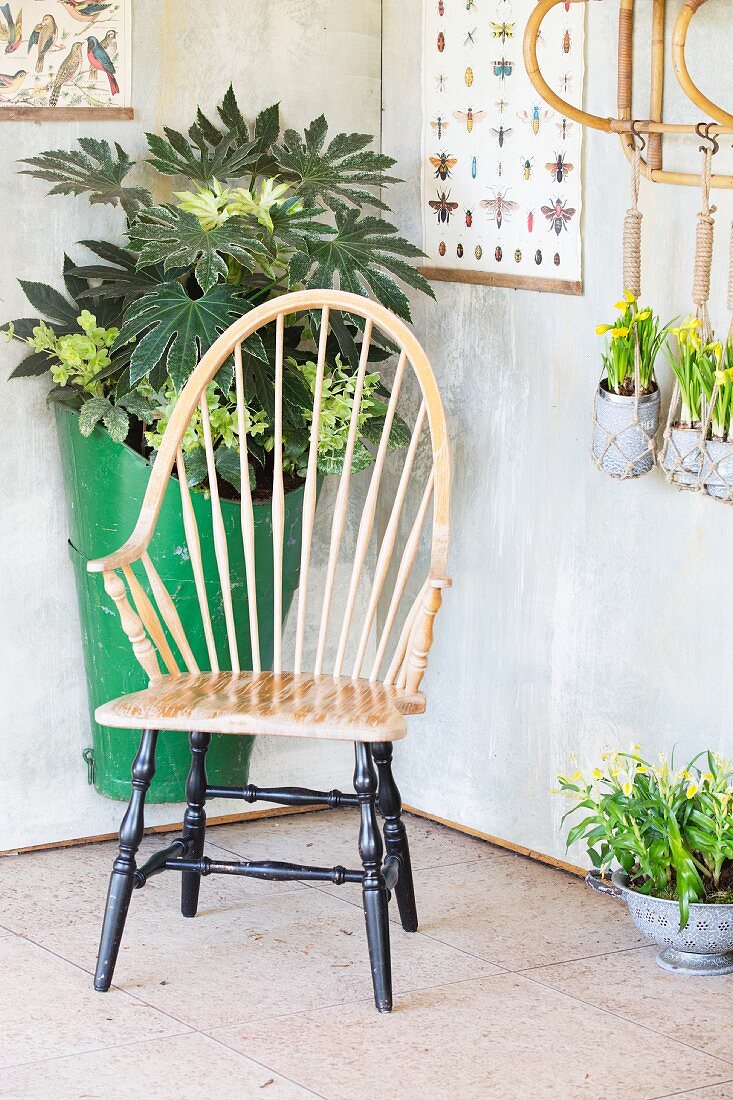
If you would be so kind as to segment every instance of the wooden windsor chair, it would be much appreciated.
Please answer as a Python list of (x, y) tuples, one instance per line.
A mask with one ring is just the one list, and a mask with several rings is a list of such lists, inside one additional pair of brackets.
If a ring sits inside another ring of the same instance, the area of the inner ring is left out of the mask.
[[(392, 743), (406, 735), (405, 717), (426, 709), (421, 686), (442, 589), (450, 584), (446, 574), (449, 500), (449, 456), (443, 409), (430, 363), (410, 328), (379, 304), (346, 292), (316, 290), (289, 294), (260, 305), (230, 327), (202, 358), (178, 399), (158, 452), (136, 527), (120, 550), (87, 566), (101, 574), (137, 658), (151, 679), (148, 688), (102, 705), (95, 715), (102, 725), (143, 730), (132, 768), (132, 794), (119, 834), (119, 850), (111, 875), (94, 984), (97, 991), (109, 990), (132, 892), (164, 869), (182, 872), (181, 912), (188, 917), (196, 916), (201, 876), (222, 873), (273, 879), (361, 883), (376, 1007), (388, 1012), (392, 1005), (388, 902), (394, 891), (403, 928), (414, 932), (418, 925), (408, 845), (400, 795), (392, 774)], [(204, 857), (205, 801), (212, 796), (265, 801), (286, 805), (354, 806), (360, 809), (358, 844), (362, 869), (310, 867), (278, 862), (222, 862)], [(282, 594), (284, 517), (283, 450), (283, 372), (285, 317), (302, 312), (321, 313), (304, 504), (293, 671), (283, 669)], [(313, 671), (303, 668), (312, 540), (318, 496), (317, 445), (330, 316), (337, 311), (364, 319), (363, 335), (343, 469), (335, 496)], [(274, 485), (272, 499), (272, 553), (275, 568), (273, 670), (261, 669), (255, 577), (253, 510), (249, 484), (242, 345), (254, 332), (275, 323)], [(349, 740), (355, 744), (354, 793), (297, 788), (213, 787), (207, 781), (205, 756), (212, 734), (289, 736)], [(239, 427), (242, 495), (241, 516), (252, 649), (252, 671), (239, 669), (227, 541), (217, 483), (205, 387), (233, 352)], [(369, 350), (375, 326), (398, 346), (399, 357), (386, 416), (358, 524), (345, 606), (336, 617), (335, 585), (351, 493), (351, 467)], [(148, 552), (164, 496), (176, 467), (184, 525), (211, 670), (200, 670), (174, 604)], [(135, 857), (143, 836), (145, 796), (154, 775), (156, 740), (161, 729), (188, 732), (192, 754), (182, 835), (138, 868)], [(229, 649), (231, 671), (220, 670), (196, 524), (181, 446), (184, 432), (198, 409), (201, 417), (211, 493), (213, 535)], [(382, 536), (378, 539), (378, 505), (391, 428), (409, 366), (420, 387), (420, 404)], [(412, 525), (402, 515), (409, 482), (417, 473), (418, 444), (429, 435), (429, 471)], [(407, 593), (431, 499), (432, 515), (428, 574), (411, 603)], [(362, 586), (369, 591), (363, 623), (356, 629), (357, 594)], [(365, 580), (365, 566), (373, 534), (376, 561), (372, 581)], [(338, 640), (330, 672), (326, 671), (328, 631)], [(152, 600), (131, 567), (141, 561)], [(352, 633), (356, 652), (349, 675), (344, 671)], [(401, 556), (395, 553), (401, 532), (409, 526)], [(376, 808), (383, 815), (384, 847), (377, 822)], [(174, 649), (187, 671), (180, 671)]]

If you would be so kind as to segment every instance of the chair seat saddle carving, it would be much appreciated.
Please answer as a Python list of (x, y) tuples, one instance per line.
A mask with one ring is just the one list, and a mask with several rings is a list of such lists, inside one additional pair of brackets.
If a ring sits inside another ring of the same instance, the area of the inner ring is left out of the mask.
[(118, 698), (98, 708), (95, 717), (100, 724), (120, 728), (171, 730), (247, 735), (273, 735), (374, 742), (399, 740), (406, 735), (405, 715), (422, 713), (426, 707), (422, 693), (410, 696), (396, 687), (362, 679), (318, 677), (288, 673), (219, 672), (166, 676), (153, 681), (147, 689)]
[[(196, 917), (202, 877), (217, 873), (277, 880), (306, 880), (361, 884), (375, 1003), (380, 1012), (392, 1010), (389, 904), (394, 894), (404, 930), (416, 931), (418, 924), (408, 844), (399, 791), (392, 772), (393, 743), (406, 736), (407, 718), (426, 709), (422, 685), (443, 588), (448, 587), (449, 456), (444, 414), (432, 368), (410, 328), (377, 302), (342, 291), (308, 290), (265, 301), (238, 320), (206, 351), (181, 392), (164, 431), (135, 529), (120, 550), (87, 565), (99, 574), (150, 686), (97, 708), (100, 724), (143, 731), (132, 767), (132, 795), (119, 832), (119, 849), (111, 873), (94, 982), (100, 993), (110, 988), (133, 890), (164, 870), (181, 873), (181, 913)], [(349, 806), (357, 812), (360, 868), (310, 866), (272, 861), (223, 861), (205, 856), (206, 803), (211, 797), (270, 802), (286, 806)], [(212, 786), (206, 775), (206, 754), (213, 734), (302, 737), (353, 741), (355, 754), (353, 791), (317, 791), (302, 787)], [(317, 351), (300, 526), (300, 556), (292, 657), (283, 653), (283, 565), (285, 530), (285, 486), (283, 448), (283, 399), (286, 317), (305, 312)], [(242, 344), (267, 328), (262, 347), (274, 347), (271, 533), (267, 610), (258, 607), (256, 544), (249, 473), (247, 397)], [(342, 467), (324, 528), (327, 556), (318, 587), (311, 575), (311, 551), (316, 520), (324, 522), (318, 467), (321, 408), (331, 329), (336, 332), (344, 333), (344, 317), (361, 319), (348, 367), (355, 381)], [(223, 364), (232, 362), (241, 486), (241, 538), (246, 578), (246, 609), (236, 604), (243, 586), (231, 584), (229, 544), (222, 511), (206, 390)], [(136, 857), (143, 835), (145, 798), (153, 778), (158, 733), (170, 730), (188, 732), (191, 754), (182, 833), (138, 868)], [(154, 561), (156, 521), (168, 491), (179, 505), (200, 617), (200, 633), (190, 638)], [(372, 441), (371, 467), (351, 477), (374, 328), (383, 335), (375, 359), (396, 348), (396, 362), (383, 424)], [(182, 442), (193, 420), (200, 425), (205, 452), (216, 572), (206, 578), (197, 521)], [(272, 659), (260, 648), (260, 618), (267, 613)], [(418, 386), (399, 420), (397, 408), (409, 379)], [(226, 663), (212, 627), (214, 620), (226, 627)], [(246, 657), (240, 650), (238, 632), (243, 616), (249, 628)], [(401, 445), (410, 419), (409, 444), (394, 449), (393, 429), (399, 425)], [(319, 625), (307, 629), (308, 596)]]

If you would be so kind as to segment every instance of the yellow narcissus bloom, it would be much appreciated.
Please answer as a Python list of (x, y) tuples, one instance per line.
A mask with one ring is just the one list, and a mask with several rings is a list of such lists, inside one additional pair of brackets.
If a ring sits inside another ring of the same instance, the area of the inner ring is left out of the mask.
[(715, 378), (715, 383), (719, 386), (724, 385), (728, 377), (728, 371), (724, 370), (717, 369), (714, 376)]
[(686, 795), (687, 799), (690, 800), (697, 794), (698, 790), (698, 785), (694, 783), (690, 783), (687, 788)]
[(622, 784), (622, 790), (625, 796), (629, 797), (632, 793), (633, 787), (632, 783), (628, 780)]
[(615, 308), (620, 311), (623, 312), (627, 309), (628, 305), (627, 301), (622, 299), (622, 300), (616, 302), (614, 305)]
[(624, 290), (624, 296), (628, 304), (634, 304), (637, 300), (635, 295), (626, 287)]
[(599, 780), (604, 776), (600, 768), (596, 767), (593, 771), (593, 777), (595, 780)]
[(620, 326), (612, 328), (611, 339), (617, 339), (626, 337), (629, 333), (629, 328), (626, 326)]
[(571, 782), (575, 782), (579, 780), (582, 779), (582, 774), (580, 771), (576, 771), (570, 778)]
[(602, 335), (606, 333), (611, 330), (613, 326), (609, 324), (598, 324), (595, 330), (597, 335)]
[(651, 309), (645, 309), (636, 315), (635, 321), (644, 321), (651, 317), (652, 312)]

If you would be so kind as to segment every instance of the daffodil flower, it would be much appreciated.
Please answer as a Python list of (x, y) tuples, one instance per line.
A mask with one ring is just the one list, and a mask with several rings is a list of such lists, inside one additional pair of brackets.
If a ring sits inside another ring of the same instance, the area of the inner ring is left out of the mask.
[(626, 287), (624, 290), (624, 296), (628, 304), (634, 304), (637, 300), (635, 295)]
[(598, 324), (595, 330), (597, 335), (602, 335), (606, 333), (612, 329), (614, 325), (606, 324)]
[(686, 793), (686, 799), (691, 800), (697, 793), (699, 789), (697, 783), (690, 783), (687, 788)]
[(626, 326), (621, 326), (612, 328), (611, 339), (619, 339), (628, 336), (629, 332), (629, 328)]

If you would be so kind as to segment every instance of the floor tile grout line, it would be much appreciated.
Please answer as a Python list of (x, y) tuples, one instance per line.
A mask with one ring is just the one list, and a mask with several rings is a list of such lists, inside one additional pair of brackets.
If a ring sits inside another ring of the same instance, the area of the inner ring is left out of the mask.
[(234, 1053), (259, 1066), (263, 1069), (270, 1073), (276, 1074), (277, 1076), (302, 1089), (310, 1095), (319, 1099), (317, 1100), (327, 1100), (322, 1093), (317, 1092), (281, 1071), (275, 1069), (245, 1053), (223, 1042), (218, 1038), (205, 1032), (201, 1031), (197, 1034), (205, 1035), (218, 1045), (225, 1049)]
[(569, 965), (573, 963), (603, 958), (609, 956), (637, 951), (648, 951), (655, 946), (652, 944), (645, 943), (634, 946), (623, 948), (617, 948), (599, 952), (588, 955), (580, 956), (549, 962), (539, 963), (532, 966), (519, 968), (511, 972), (523, 974), (538, 970), (547, 969), (560, 966)]
[[(681, 1039), (671, 1036), (665, 1032), (657, 1030), (649, 1025), (622, 1015), (621, 1013), (594, 1003), (584, 998), (538, 981), (528, 971), (522, 972), (511, 972), (514, 976), (530, 982), (534, 985), (544, 989), (553, 991), (568, 999), (604, 1014), (611, 1016), (632, 1026), (637, 1027), (649, 1033), (678, 1044), (698, 1054), (718, 1062), (723, 1066), (729, 1066), (733, 1061), (733, 1057), (726, 1059), (703, 1049)], [(710, 1082), (709, 1084), (717, 1084), (717, 1082)]]
[(694, 1096), (695, 1093), (701, 1093), (710, 1088), (715, 1088), (729, 1084), (733, 1084), (733, 1079), (722, 1081), (700, 1086), (696, 1086), (690, 1090), (686, 1090), (645, 1098), (645, 1100), (675, 1100), (676, 1097), (685, 1096)]
[(125, 1041), (112, 1044), (103, 1044), (95, 1047), (52, 1055), (48, 1055), (44, 1057), (27, 1061), (14, 1063), (3, 1066), (1, 1072), (4, 1073), (11, 1069), (17, 1069), (45, 1064), (107, 1051), (119, 1049), (125, 1049), (142, 1044), (168, 1040), (168, 1039), (186, 1036), (189, 1037), (197, 1033), (195, 1029), (190, 1028), (185, 1032), (164, 1035), (157, 1037), (146, 1036), (145, 1038)]

